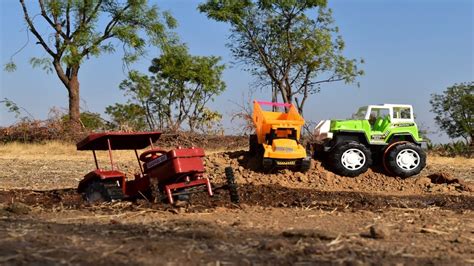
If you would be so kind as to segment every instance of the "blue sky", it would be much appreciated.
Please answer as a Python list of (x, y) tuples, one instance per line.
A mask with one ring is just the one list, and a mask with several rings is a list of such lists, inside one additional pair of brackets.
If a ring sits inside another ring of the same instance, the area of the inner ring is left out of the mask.
[[(439, 93), (452, 84), (474, 80), (474, 17), (474, 0), (329, 0), (329, 6), (333, 9), (335, 20), (346, 43), (345, 55), (350, 58), (363, 58), (366, 63), (362, 65), (366, 75), (358, 79), (360, 86), (335, 83), (323, 86), (322, 91), (308, 99), (305, 110), (305, 119), (313, 121), (324, 119), (349, 117), (359, 106), (378, 103), (405, 103), (414, 105), (417, 122), (433, 132), (430, 136), (435, 142), (447, 142), (448, 138), (439, 132), (434, 122), (429, 103), (430, 94)], [(163, 10), (169, 10), (180, 23), (176, 30), (182, 40), (187, 43), (193, 55), (219, 55), (228, 67), (223, 75), (228, 89), (210, 105), (224, 114), (224, 125), (229, 132), (238, 132), (238, 126), (230, 122), (230, 114), (238, 109), (232, 102), (241, 102), (243, 94), (251, 88), (253, 79), (250, 75), (237, 66), (233, 66), (230, 52), (225, 46), (229, 33), (228, 25), (209, 20), (195, 9), (201, 1), (185, 0), (159, 0), (154, 2)], [(31, 33), (30, 40), (25, 49), (14, 57), (18, 70), (12, 73), (2, 71), (0, 75), (0, 99), (8, 98), (25, 108), (38, 119), (47, 118), (50, 107), (67, 107), (67, 92), (54, 74), (47, 74), (39, 69), (33, 69), (27, 60), (34, 56), (44, 56), (45, 52), (36, 45)], [(117, 85), (126, 77), (118, 54), (92, 58), (83, 65), (80, 75), (82, 107), (91, 111), (102, 113), (107, 105), (126, 101)], [(1, 0), (0, 5), (0, 56), (2, 65), (9, 61), (11, 55), (27, 42), (24, 23), (18, 0)], [(151, 46), (147, 57), (136, 63), (131, 67), (145, 72), (151, 59), (160, 52)], [(14, 122), (16, 118), (0, 106), (0, 125), (6, 125)], [(268, 99), (268, 93), (258, 93), (254, 96), (263, 100)]]

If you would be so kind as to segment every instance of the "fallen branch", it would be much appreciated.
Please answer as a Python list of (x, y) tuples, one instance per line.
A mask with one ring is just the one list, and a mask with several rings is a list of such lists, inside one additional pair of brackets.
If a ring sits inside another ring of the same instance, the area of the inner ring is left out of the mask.
[(440, 235), (443, 234), (448, 234), (448, 232), (440, 231), (435, 229), (425, 228), (421, 228), (421, 232), (424, 233), (432, 233)]

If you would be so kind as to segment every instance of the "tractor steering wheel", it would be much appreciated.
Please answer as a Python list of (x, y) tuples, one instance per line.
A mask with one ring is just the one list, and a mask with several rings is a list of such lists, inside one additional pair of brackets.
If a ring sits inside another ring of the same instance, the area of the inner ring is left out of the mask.
[(142, 162), (146, 163), (158, 157), (167, 153), (167, 151), (159, 149), (151, 149), (142, 153), (139, 158)]

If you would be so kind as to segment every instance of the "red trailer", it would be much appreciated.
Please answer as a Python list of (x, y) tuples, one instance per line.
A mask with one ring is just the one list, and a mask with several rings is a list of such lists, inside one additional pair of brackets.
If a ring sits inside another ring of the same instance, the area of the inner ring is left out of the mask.
[[(91, 134), (77, 144), (77, 150), (91, 150), (93, 153), (96, 169), (86, 174), (79, 184), (78, 189), (89, 202), (128, 199), (140, 197), (148, 198), (152, 195), (164, 195), (161, 199), (173, 204), (175, 198), (186, 199), (191, 193), (206, 191), (209, 196), (213, 196), (213, 188), (209, 180), (205, 175), (203, 160), (205, 154), (203, 149), (194, 147), (188, 148), (178, 148), (168, 151), (155, 147), (154, 143), (161, 137), (161, 132), (108, 132)], [(113, 150), (134, 150), (135, 155), (141, 172), (134, 174), (133, 179), (129, 179), (125, 174), (117, 169), (113, 159)], [(238, 203), (239, 199), (232, 169), (229, 167), (225, 169), (227, 184), (221, 188), (227, 188), (232, 202)], [(108, 150), (110, 161), (110, 169), (106, 170), (99, 167), (96, 150)], [(138, 150), (150, 148), (138, 155)]]

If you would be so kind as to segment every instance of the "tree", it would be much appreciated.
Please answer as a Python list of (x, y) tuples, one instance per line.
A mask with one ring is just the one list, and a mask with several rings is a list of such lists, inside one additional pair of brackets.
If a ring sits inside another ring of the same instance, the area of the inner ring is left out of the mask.
[(467, 83), (455, 84), (448, 88), (441, 94), (432, 94), (430, 102), (432, 106), (431, 111), (435, 113), (435, 120), (438, 126), (452, 138), (463, 137), (469, 145), (474, 145), (474, 82), (465, 82)]
[[(54, 71), (67, 90), (69, 102), (69, 114), (71, 126), (76, 129), (80, 124), (80, 118), (79, 71), (83, 62), (93, 56), (97, 57), (104, 53), (113, 53), (119, 44), (124, 50), (123, 62), (128, 63), (135, 61), (145, 52), (144, 48), (149, 43), (156, 45), (161, 44), (166, 37), (166, 26), (171, 27), (175, 25), (174, 19), (167, 13), (162, 14), (166, 21), (161, 21), (159, 13), (156, 6), (149, 6), (146, 0), (129, 0), (125, 1), (115, 0), (38, 0), (40, 15), (43, 18), (49, 32), (40, 32), (44, 25), (30, 15), (31, 1), (26, 4), (24, 0), (19, 0), (29, 31), (36, 37), (37, 43), (48, 53), (46, 58), (32, 58), (31, 62), (33, 66), (38, 66), (50, 71)], [(12, 61), (6, 65), (6, 70), (14, 70), (15, 66)], [(143, 35), (149, 37), (144, 39)], [(103, 29), (99, 28), (104, 25)]]
[[(85, 129), (92, 130), (104, 130), (106, 127), (106, 121), (102, 118), (100, 114), (88, 111), (84, 111), (80, 113), (80, 121), (82, 125)], [(69, 115), (68, 114), (61, 116), (61, 121), (66, 124), (70, 121)]]
[(326, 7), (326, 0), (262, 0), (254, 1), (246, 0), (242, 1), (232, 0), (209, 0), (198, 7), (200, 11), (206, 13), (208, 17), (217, 21), (229, 23), (232, 31), (228, 45), (233, 55), (237, 61), (246, 65), (246, 69), (260, 81), (264, 87), (272, 88), (272, 98), (275, 102), (279, 93), (283, 102), (290, 103), (294, 101), (301, 113), (308, 96), (320, 90), (320, 84), (337, 81), (354, 82), (356, 77), (364, 73), (357, 67), (357, 61), (353, 59), (346, 59), (342, 54), (345, 44), (340, 36), (335, 36), (339, 29), (333, 25), (332, 11)]
[(220, 58), (213, 56), (193, 56), (189, 54), (188, 49), (185, 45), (176, 43), (168, 46), (160, 57), (153, 59), (149, 70), (152, 75), (148, 76), (135, 71), (130, 72), (128, 78), (120, 84), (120, 89), (124, 91), (126, 95), (130, 97), (128, 104), (133, 104), (139, 106), (143, 112), (146, 123), (150, 129), (168, 129), (174, 131), (182, 128), (183, 123), (187, 123), (190, 131), (209, 128), (212, 123), (220, 120), (221, 116), (218, 112), (213, 111), (206, 107), (208, 103), (225, 90), (225, 84), (222, 80), (222, 73), (225, 67), (219, 64)]
[(111, 106), (106, 107), (105, 113), (109, 115), (111, 119), (111, 127), (117, 130), (133, 130), (140, 131), (146, 129), (147, 125), (145, 121), (145, 110), (140, 105), (131, 103), (125, 104), (120, 104), (116, 104)]

